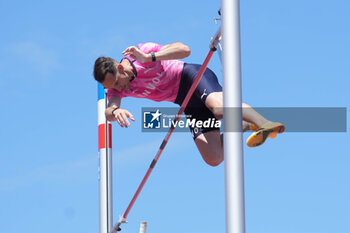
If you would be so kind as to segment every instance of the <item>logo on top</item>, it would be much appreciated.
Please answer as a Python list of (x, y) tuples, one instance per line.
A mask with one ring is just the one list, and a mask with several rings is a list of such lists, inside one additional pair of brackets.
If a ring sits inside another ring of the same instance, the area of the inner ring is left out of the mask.
[(143, 112), (144, 116), (143, 119), (143, 123), (144, 129), (157, 129), (161, 128), (161, 119), (162, 113), (161, 113), (158, 108), (156, 111), (145, 111)]

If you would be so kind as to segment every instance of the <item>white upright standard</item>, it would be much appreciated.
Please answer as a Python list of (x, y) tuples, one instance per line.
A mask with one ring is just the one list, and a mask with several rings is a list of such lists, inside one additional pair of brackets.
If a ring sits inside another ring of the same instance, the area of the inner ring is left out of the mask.
[(109, 233), (112, 229), (113, 225), (112, 206), (112, 154), (111, 131), (111, 123), (106, 120), (105, 114), (105, 110), (107, 106), (107, 100), (105, 91), (104, 87), (100, 84), (98, 84), (98, 138), (99, 160), (99, 177), (98, 175), (99, 183), (99, 220), (100, 224), (99, 231), (101, 233)]
[(239, 0), (222, 0), (222, 16), (223, 56), (223, 84), (224, 106), (224, 141), (225, 175), (226, 197), (226, 233), (245, 233), (245, 217), (244, 184), (244, 171), (243, 150), (242, 127), (242, 117), (241, 70), (240, 32), (240, 11)]

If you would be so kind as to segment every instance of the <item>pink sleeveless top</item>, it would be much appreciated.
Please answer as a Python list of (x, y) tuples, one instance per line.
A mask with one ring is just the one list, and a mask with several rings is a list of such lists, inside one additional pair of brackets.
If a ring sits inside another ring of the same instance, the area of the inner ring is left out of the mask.
[[(166, 60), (144, 63), (140, 63), (137, 61), (127, 57), (133, 64), (137, 72), (136, 77), (133, 81), (130, 82), (130, 89), (121, 91), (120, 92), (115, 89), (108, 89), (107, 94), (108, 100), (113, 96), (118, 95), (123, 98), (128, 96), (140, 98), (145, 98), (160, 102), (161, 101), (165, 101), (174, 102), (177, 96), (181, 78), (184, 62), (177, 60)], [(155, 43), (145, 43), (137, 45), (137, 48), (147, 54), (160, 51), (163, 46)]]

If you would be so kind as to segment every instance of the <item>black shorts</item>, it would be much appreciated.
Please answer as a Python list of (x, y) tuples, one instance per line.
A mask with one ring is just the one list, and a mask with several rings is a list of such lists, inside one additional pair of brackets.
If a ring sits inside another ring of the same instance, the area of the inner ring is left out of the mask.
[[(206, 107), (205, 103), (206, 99), (210, 93), (215, 92), (222, 92), (222, 88), (214, 72), (207, 68), (204, 73), (189, 102), (187, 106), (184, 111), (188, 119), (192, 120), (192, 119), (204, 121), (210, 119), (217, 120), (212, 112)], [(181, 106), (181, 105), (185, 98), (201, 66), (197, 64), (191, 64), (185, 63), (182, 73), (179, 90), (175, 102)], [(193, 127), (189, 126), (193, 137), (195, 139), (201, 134), (210, 131), (214, 130), (218, 130), (221, 128), (215, 126), (203, 127)]]

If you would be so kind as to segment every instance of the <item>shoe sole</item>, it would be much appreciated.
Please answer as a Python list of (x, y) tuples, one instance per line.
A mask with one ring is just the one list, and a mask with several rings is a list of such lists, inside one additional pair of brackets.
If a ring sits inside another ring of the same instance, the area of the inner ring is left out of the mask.
[(282, 133), (284, 132), (285, 128), (285, 126), (281, 123), (275, 122), (267, 125), (255, 132), (247, 139), (246, 143), (248, 147), (256, 147), (261, 145), (265, 142), (268, 137), (275, 138), (277, 134)]

